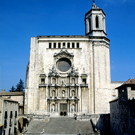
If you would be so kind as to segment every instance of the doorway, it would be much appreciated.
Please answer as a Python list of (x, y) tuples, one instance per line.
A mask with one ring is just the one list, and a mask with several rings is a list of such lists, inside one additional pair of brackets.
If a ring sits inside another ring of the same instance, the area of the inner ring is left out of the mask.
[(61, 103), (60, 106), (60, 115), (62, 116), (66, 116), (67, 114), (67, 104), (65, 103)]

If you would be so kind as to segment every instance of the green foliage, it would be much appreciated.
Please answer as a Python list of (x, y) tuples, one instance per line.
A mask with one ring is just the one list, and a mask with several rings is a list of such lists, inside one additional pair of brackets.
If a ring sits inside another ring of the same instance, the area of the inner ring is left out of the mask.
[(13, 85), (9, 91), (11, 92), (14, 92), (16, 90), (14, 86)]
[(9, 91), (12, 92), (22, 92), (24, 89), (24, 83), (22, 79), (21, 78), (19, 82), (16, 86), (16, 89), (13, 85)]

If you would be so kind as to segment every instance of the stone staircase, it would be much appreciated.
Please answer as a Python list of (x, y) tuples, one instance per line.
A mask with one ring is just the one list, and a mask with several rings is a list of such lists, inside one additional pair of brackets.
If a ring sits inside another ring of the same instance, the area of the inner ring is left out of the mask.
[(30, 124), (27, 132), (22, 134), (24, 135), (28, 135), (32, 134), (34, 135), (38, 134), (36, 135), (43, 134), (41, 135), (45, 134), (43, 135), (52, 134), (50, 135), (57, 134), (79, 134), (80, 131), (81, 134), (90, 135), (95, 135), (97, 134), (93, 132), (92, 126), (90, 122), (91, 121), (80, 121), (76, 120), (72, 117), (56, 117), (58, 118), (54, 117), (56, 118), (50, 118), (50, 120), (48, 121), (35, 120), (31, 121), (31, 124)]

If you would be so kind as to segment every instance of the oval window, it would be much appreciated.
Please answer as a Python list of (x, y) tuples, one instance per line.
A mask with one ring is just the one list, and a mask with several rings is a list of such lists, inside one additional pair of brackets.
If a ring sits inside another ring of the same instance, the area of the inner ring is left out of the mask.
[(69, 59), (65, 58), (60, 58), (57, 62), (56, 64), (58, 69), (62, 72), (65, 72), (69, 70), (71, 66), (71, 61)]

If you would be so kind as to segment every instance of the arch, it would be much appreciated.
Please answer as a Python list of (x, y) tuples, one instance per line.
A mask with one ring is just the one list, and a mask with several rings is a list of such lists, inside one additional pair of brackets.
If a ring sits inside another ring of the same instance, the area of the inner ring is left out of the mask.
[(99, 28), (99, 17), (97, 15), (95, 19), (96, 27), (97, 28)]
[(21, 133), (26, 130), (29, 124), (29, 119), (28, 121), (27, 117), (20, 117), (18, 120), (18, 133)]

